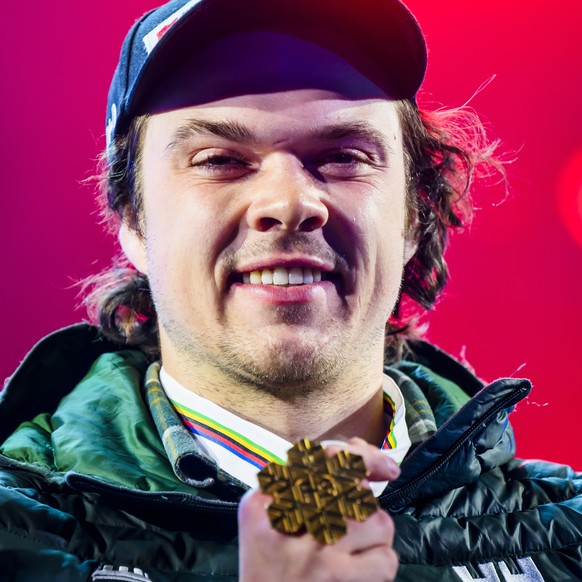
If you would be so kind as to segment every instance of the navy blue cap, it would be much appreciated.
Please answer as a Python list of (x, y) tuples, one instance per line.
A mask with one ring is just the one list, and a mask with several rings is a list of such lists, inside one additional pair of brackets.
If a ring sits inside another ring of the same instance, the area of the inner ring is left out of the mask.
[[(226, 35), (248, 30), (293, 30), (297, 34), (325, 47), (325, 35), (317, 36), (317, 31), (331, 31), (357, 45), (369, 60), (379, 66), (390, 86), (390, 95), (396, 98), (414, 98), (424, 79), (427, 61), (427, 52), (423, 34), (415, 18), (405, 5), (398, 0), (173, 0), (146, 14), (131, 28), (122, 46), (120, 59), (112, 80), (108, 100), (106, 129), (107, 145), (127, 131), (134, 117), (144, 112), (140, 108), (151, 92), (187, 57), (216, 39)], [(332, 50), (338, 53), (336, 44)]]

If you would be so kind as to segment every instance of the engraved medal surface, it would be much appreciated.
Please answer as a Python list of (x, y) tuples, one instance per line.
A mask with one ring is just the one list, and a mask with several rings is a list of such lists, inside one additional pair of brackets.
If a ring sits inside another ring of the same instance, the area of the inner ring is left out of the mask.
[(346, 534), (347, 529), (346, 518), (363, 521), (379, 509), (372, 491), (359, 485), (366, 476), (367, 471), (362, 457), (342, 450), (332, 457), (327, 456), (323, 447), (317, 443), (303, 438), (288, 451), (288, 465), (270, 463), (257, 474), (261, 490), (274, 498), (267, 510), (271, 525), (280, 533), (293, 534), (306, 530), (314, 539), (324, 544), (333, 544)]

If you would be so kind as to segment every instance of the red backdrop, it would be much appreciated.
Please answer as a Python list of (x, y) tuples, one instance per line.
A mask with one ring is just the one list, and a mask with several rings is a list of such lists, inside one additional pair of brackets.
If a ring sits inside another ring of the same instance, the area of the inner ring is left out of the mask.
[[(569, 463), (582, 470), (582, 453), (579, 445), (581, 394), (580, 350), (582, 263), (582, 50), (579, 29), (582, 13), (580, 0), (537, 3), (527, 0), (409, 0), (409, 4), (422, 23), (430, 46), (429, 70), (421, 102), (458, 107), (467, 101), (484, 81), (495, 75), (495, 80), (471, 101), (508, 150), (518, 151), (518, 161), (508, 169), (512, 188), (506, 201), (502, 190), (477, 191), (479, 206), (472, 229), (454, 238), (448, 256), (453, 276), (445, 297), (430, 319), (429, 338), (457, 356), (463, 353), (481, 376), (488, 380), (507, 375), (531, 377), (535, 390), (510, 418), (517, 432), (518, 455)], [(134, 18), (157, 3), (152, 0), (47, 3), (38, 1), (4, 5), (0, 60), (3, 76), (1, 134), (3, 220), (0, 232), (2, 253), (0, 310), (2, 326), (0, 377), (8, 376), (32, 344), (45, 333), (83, 318), (83, 309), (77, 309), (74, 282), (106, 265), (115, 245), (98, 227), (92, 187), (81, 184), (95, 169), (94, 161), (104, 144), (103, 129), (106, 93), (122, 39)]]

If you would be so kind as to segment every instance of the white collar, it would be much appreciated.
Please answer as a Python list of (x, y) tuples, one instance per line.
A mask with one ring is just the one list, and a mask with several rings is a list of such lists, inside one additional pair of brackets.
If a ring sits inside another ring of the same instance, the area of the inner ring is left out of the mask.
[[(287, 452), (293, 444), (264, 428), (231, 412), (184, 387), (162, 367), (160, 371), (160, 381), (168, 397), (200, 446), (204, 448), (222, 470), (251, 487), (258, 487), (257, 472), (269, 462), (286, 463)], [(392, 421), (382, 449), (385, 454), (400, 464), (411, 445), (405, 418), (405, 401), (399, 388), (392, 378), (384, 375), (382, 382), (385, 402), (389, 402), (393, 408)], [(387, 482), (372, 482), (371, 487), (375, 495), (379, 496), (386, 486)], [(340, 441), (322, 441), (321, 445), (344, 444)]]

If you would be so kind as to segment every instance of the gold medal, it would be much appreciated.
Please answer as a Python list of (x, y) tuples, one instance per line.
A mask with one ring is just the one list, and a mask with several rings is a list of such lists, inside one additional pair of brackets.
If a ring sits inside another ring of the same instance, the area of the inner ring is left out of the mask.
[(271, 525), (279, 532), (289, 534), (299, 533), (305, 530), (316, 540), (324, 544), (333, 544), (346, 534), (347, 529), (346, 518), (363, 521), (375, 512), (378, 508), (377, 502), (371, 490), (360, 486), (360, 482), (367, 476), (367, 471), (362, 457), (342, 450), (332, 457), (328, 457), (320, 444), (303, 438), (288, 451), (288, 465), (270, 463), (258, 473), (258, 480), (262, 491), (274, 498), (267, 510)]

